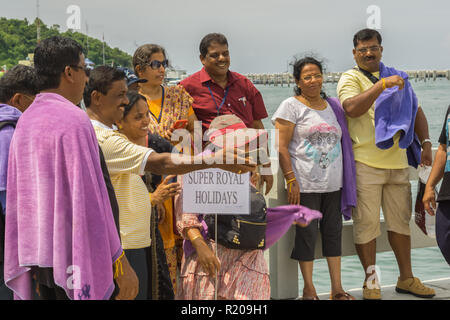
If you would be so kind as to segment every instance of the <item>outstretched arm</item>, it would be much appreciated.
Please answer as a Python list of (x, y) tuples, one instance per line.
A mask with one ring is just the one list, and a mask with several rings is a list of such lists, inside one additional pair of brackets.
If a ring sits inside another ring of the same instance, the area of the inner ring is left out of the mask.
[[(172, 174), (179, 175), (188, 173), (192, 171), (213, 168), (217, 168), (236, 173), (244, 173), (254, 171), (256, 167), (255, 163), (244, 162), (242, 158), (233, 153), (230, 157), (230, 152), (222, 151), (222, 150), (212, 155), (204, 155), (190, 156), (181, 154), (169, 153), (160, 153), (152, 152), (149, 156), (144, 170), (147, 171), (158, 174)], [(233, 159), (231, 163), (226, 159)]]

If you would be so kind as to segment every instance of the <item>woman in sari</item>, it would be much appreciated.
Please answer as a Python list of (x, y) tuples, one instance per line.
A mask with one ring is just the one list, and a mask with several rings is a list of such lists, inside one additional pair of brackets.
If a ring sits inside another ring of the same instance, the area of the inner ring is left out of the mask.
[[(172, 141), (172, 134), (175, 129), (175, 124), (177, 120), (187, 120), (187, 124), (186, 128), (190, 133), (190, 135), (184, 135), (183, 139), (192, 139), (194, 128), (194, 123), (197, 119), (192, 107), (193, 98), (180, 86), (163, 86), (166, 69), (169, 65), (164, 48), (158, 45), (152, 44), (145, 44), (138, 48), (134, 54), (133, 59), (133, 64), (135, 72), (138, 78), (148, 80), (144, 83), (139, 83), (139, 88), (138, 92), (145, 97), (150, 115), (149, 123), (148, 127), (151, 133), (158, 135), (174, 144), (178, 141)], [(173, 210), (173, 199), (171, 198), (164, 201), (164, 207), (166, 214), (164, 222), (159, 227), (163, 240), (172, 281), (175, 289), (176, 287), (176, 278), (177, 266), (181, 263), (180, 246), (181, 237), (177, 234), (175, 224)], [(191, 146), (191, 140), (187, 141), (183, 141), (183, 145)], [(189, 150), (184, 150), (184, 152), (192, 152)]]

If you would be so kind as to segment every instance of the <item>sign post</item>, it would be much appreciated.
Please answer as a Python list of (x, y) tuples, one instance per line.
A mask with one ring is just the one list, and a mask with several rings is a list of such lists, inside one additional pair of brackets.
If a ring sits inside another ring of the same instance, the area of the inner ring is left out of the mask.
[[(250, 214), (250, 173), (242, 174), (237, 174), (219, 169), (207, 169), (193, 172), (183, 175), (183, 212), (193, 214), (215, 214), (215, 255), (217, 259), (217, 245), (218, 215), (232, 215), (237, 214), (241, 215)], [(215, 273), (215, 300), (217, 300), (218, 284), (218, 272)]]

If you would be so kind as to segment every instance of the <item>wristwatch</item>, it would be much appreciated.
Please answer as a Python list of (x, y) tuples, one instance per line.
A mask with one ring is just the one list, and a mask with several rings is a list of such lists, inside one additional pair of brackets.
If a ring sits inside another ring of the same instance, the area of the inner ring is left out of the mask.
[(432, 141), (429, 139), (424, 139), (421, 143), (422, 148), (424, 144), (424, 143), (429, 142), (432, 146)]

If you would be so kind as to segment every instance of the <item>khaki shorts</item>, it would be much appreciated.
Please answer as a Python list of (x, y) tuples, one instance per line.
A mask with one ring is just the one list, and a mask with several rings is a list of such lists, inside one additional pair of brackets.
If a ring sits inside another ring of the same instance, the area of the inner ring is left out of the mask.
[(352, 216), (353, 220), (354, 240), (355, 244), (364, 244), (370, 242), (381, 234), (380, 229), (380, 205), (382, 209), (387, 230), (404, 235), (410, 235), (410, 229), (409, 225), (412, 214), (412, 204), (411, 189), (409, 179), (409, 169), (382, 169), (371, 167), (356, 161), (357, 206), (353, 211)]

